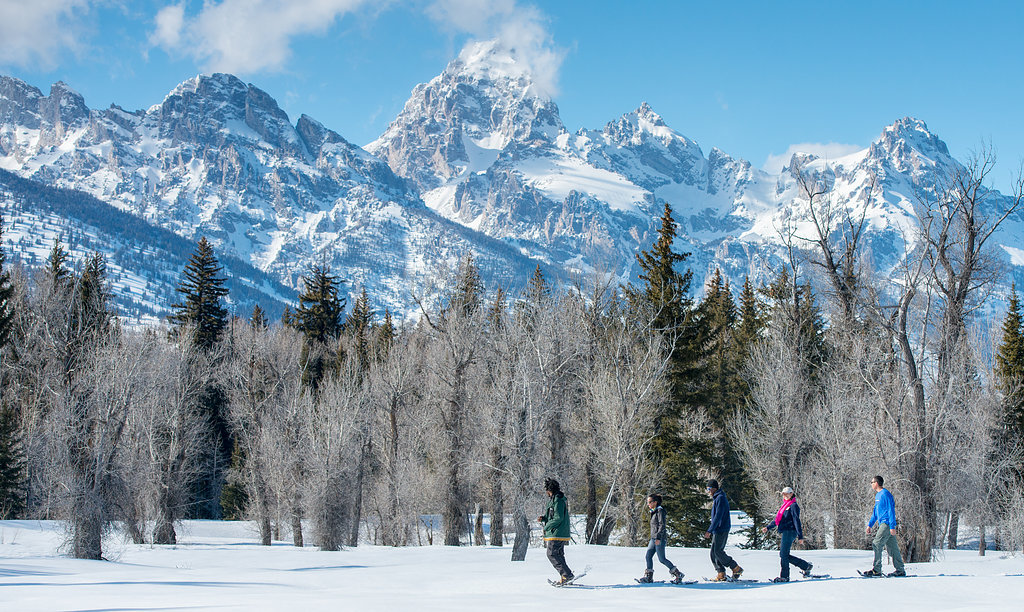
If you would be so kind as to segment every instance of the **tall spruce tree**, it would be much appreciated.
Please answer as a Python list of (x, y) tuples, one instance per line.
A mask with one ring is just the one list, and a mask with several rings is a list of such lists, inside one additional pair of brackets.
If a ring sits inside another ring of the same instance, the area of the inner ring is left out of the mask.
[(3, 223), (2, 216), (0, 216), (0, 349), (1, 351), (11, 336), (14, 318), (14, 291), (9, 272), (5, 265), (6, 261), (6, 256), (3, 246)]
[[(680, 272), (678, 268), (688, 259), (690, 253), (677, 253), (673, 249), (677, 225), (671, 215), (671, 208), (666, 202), (656, 240), (651, 250), (644, 250), (638, 256), (640, 286), (629, 286), (626, 291), (633, 313), (647, 312), (653, 317), (653, 327), (672, 341), (669, 379), (671, 398), (669, 407), (656, 424), (652, 450), (664, 476), (663, 488), (665, 505), (669, 512), (670, 542), (694, 546), (700, 544), (707, 520), (702, 478), (714, 464), (712, 445), (685, 435), (684, 420), (691, 419), (705, 402), (700, 388), (701, 368), (706, 353), (703, 340), (706, 336), (705, 326), (690, 297), (691, 271)], [(620, 503), (632, 503), (631, 499)]]
[(211, 349), (226, 328), (228, 321), (228, 312), (222, 305), (222, 299), (229, 293), (224, 284), (226, 279), (220, 276), (223, 270), (206, 238), (202, 237), (197, 244), (197, 248), (182, 273), (177, 292), (182, 295), (182, 301), (171, 306), (176, 312), (168, 317), (169, 321), (179, 329), (189, 325), (194, 328), (196, 345), (206, 350)]
[(257, 303), (253, 308), (249, 321), (250, 326), (256, 330), (264, 330), (268, 328), (269, 323), (263, 310)]
[(338, 339), (344, 327), (344, 311), (347, 301), (340, 296), (340, 287), (344, 282), (334, 275), (326, 264), (316, 264), (311, 267), (309, 274), (303, 278), (304, 291), (299, 297), (299, 306), (292, 316), (292, 325), (304, 335), (304, 342), (301, 359), (303, 367), (303, 383), (316, 390), (329, 371), (331, 364), (337, 363), (342, 355), (330, 355), (330, 344)]
[(0, 521), (18, 517), (24, 508), (26, 488), (26, 462), (21, 440), (21, 436), (13, 406), (0, 403)]
[(109, 305), (112, 297), (106, 284), (107, 280), (106, 262), (102, 254), (96, 252), (87, 259), (78, 283), (77, 315), (79, 319), (78, 326), (84, 333), (101, 335), (109, 331), (114, 316)]
[(460, 262), (459, 270), (457, 275), (456, 286), (450, 297), (445, 310), (450, 312), (454, 309), (460, 309), (463, 315), (473, 314), (482, 304), (483, 298), (483, 284), (473, 256), (471, 252), (465, 255)]
[(361, 374), (369, 368), (373, 326), (373, 313), (370, 308), (367, 290), (364, 286), (356, 300), (350, 313), (345, 322), (345, 330), (352, 339), (352, 344), (355, 351)]
[[(1006, 430), (1011, 443), (1020, 444), (1024, 443), (1024, 322), (1021, 311), (1019, 298), (1014, 284), (1011, 289), (1007, 313), (1002, 326), (1003, 336), (995, 357), (996, 372), (1005, 397)], [(1024, 477), (1024, 466), (1019, 466), (1018, 469)]]
[(24, 507), (25, 493), (25, 459), (14, 409), (6, 400), (5, 383), (2, 377), (3, 362), (6, 358), (6, 346), (11, 336), (14, 320), (14, 292), (9, 273), (5, 266), (5, 253), (3, 249), (3, 232), (2, 217), (0, 217), (0, 520), (10, 519), (18, 516)]
[[(182, 297), (181, 302), (171, 305), (175, 312), (167, 318), (175, 327), (173, 333), (179, 336), (184, 329), (189, 328), (193, 334), (191, 339), (200, 350), (209, 351), (217, 344), (228, 325), (228, 313), (221, 300), (229, 293), (224, 284), (226, 280), (221, 274), (223, 270), (206, 238), (201, 236), (196, 249), (182, 273), (177, 291)], [(190, 508), (195, 518), (220, 518), (222, 510), (221, 495), (234, 444), (227, 418), (227, 394), (221, 386), (215, 383), (206, 386), (201, 392), (198, 401), (198, 409), (209, 419), (213, 432), (213, 451), (204, 473), (197, 483)]]
[(65, 286), (72, 280), (72, 276), (67, 264), (69, 257), (59, 238), (55, 238), (54, 242), (47, 260), (46, 271), (53, 285), (53, 289)]

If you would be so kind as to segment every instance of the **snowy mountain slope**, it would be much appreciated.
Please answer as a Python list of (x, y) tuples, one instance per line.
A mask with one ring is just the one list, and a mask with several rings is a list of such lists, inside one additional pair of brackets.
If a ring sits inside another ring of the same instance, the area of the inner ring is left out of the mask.
[[(944, 143), (920, 121), (906, 117), (885, 128), (879, 138), (865, 150), (832, 161), (797, 154), (780, 175), (771, 175), (714, 148), (706, 157), (698, 144), (672, 128), (646, 103), (597, 130), (565, 131), (554, 102), (540, 93), (514, 52), (492, 41), (470, 44), (437, 78), (416, 87), (401, 114), (368, 149), (387, 161), (395, 172), (421, 187), (426, 204), (448, 218), (515, 245), (530, 255), (574, 270), (605, 269), (629, 278), (635, 271), (633, 254), (650, 245), (664, 203), (669, 203), (680, 226), (680, 250), (690, 251), (699, 277), (719, 266), (737, 283), (748, 273), (761, 281), (779, 264), (785, 230), (792, 228), (800, 245), (815, 236), (795, 176), (797, 166), (829, 176), (832, 207), (858, 212), (867, 205), (866, 265), (886, 274), (902, 254), (904, 233), (917, 225), (914, 208), (956, 165)], [(1019, 215), (1008, 223), (998, 237), (1008, 263), (1021, 259), (1011, 240), (1024, 229)], [(994, 194), (989, 203), (994, 211), (1007, 204), (1002, 195)]]
[[(137, 217), (119, 210), (82, 192), (45, 186), (0, 169), (0, 212), (4, 219), (3, 249), (16, 261), (32, 269), (42, 267), (49, 256), (55, 239), (59, 239), (68, 251), (72, 261), (80, 264), (95, 251), (103, 253), (107, 264), (108, 280), (117, 312), (128, 320), (156, 323), (166, 315), (171, 304), (181, 301), (176, 289), (181, 279), (181, 273), (195, 249), (195, 243), (168, 230), (149, 224)], [(219, 254), (219, 260), (225, 271), (229, 311), (244, 317), (258, 303), (271, 319), (280, 317), (286, 306), (295, 303), (295, 292), (249, 264), (229, 255)]]
[(517, 285), (536, 265), (505, 245), (443, 219), (424, 206), (411, 184), (395, 175), (386, 164), (305, 115), (294, 125), (268, 94), (227, 74), (191, 78), (172, 90), (162, 102), (144, 111), (127, 112), (115, 106), (102, 111), (88, 110), (81, 96), (62, 83), (53, 85), (49, 97), (19, 80), (0, 76), (0, 167), (45, 184), (81, 190), (193, 241), (203, 234), (222, 252), (250, 263), (295, 289), (311, 263), (325, 261), (353, 288), (367, 286), (380, 306), (407, 313), (412, 307), (411, 293), (439, 268), (450, 267), (464, 252), (475, 251), (484, 278), (492, 284)]

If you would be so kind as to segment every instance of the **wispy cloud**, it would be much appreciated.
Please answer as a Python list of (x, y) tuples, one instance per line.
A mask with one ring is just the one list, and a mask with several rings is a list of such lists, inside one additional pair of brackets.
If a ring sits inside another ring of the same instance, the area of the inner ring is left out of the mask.
[(547, 18), (536, 6), (519, 3), (515, 0), (493, 0), (485, 3), (475, 0), (435, 0), (428, 6), (428, 13), (435, 22), (456, 33), (464, 33), (480, 40), (497, 39), (504, 47), (515, 51), (516, 58), (526, 64), (536, 87), (543, 93), (553, 96), (557, 93), (559, 71), (565, 56), (565, 51), (555, 46), (547, 25)]
[(323, 34), (341, 17), (367, 4), (368, 0), (223, 0), (205, 2), (197, 14), (189, 15), (185, 3), (165, 7), (158, 12), (149, 43), (172, 53), (191, 57), (206, 70), (239, 73), (282, 70), (290, 58), (292, 40), (298, 36)]
[(769, 154), (762, 167), (766, 171), (773, 174), (779, 174), (795, 153), (809, 153), (822, 158), (835, 159), (862, 150), (864, 146), (852, 144), (831, 143), (801, 143), (790, 145), (788, 149), (781, 155)]
[(90, 11), (90, 1), (83, 0), (0, 0), (0, 65), (11, 65), (29, 68), (51, 69), (56, 65), (61, 53), (66, 50), (78, 51), (82, 48), (83, 32), (85, 28), (83, 17)]

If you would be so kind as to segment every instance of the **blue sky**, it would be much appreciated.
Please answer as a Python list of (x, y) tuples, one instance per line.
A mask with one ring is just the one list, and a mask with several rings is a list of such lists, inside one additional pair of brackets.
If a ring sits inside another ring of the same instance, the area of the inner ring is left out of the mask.
[(647, 101), (676, 130), (698, 141), (706, 155), (713, 146), (760, 166), (778, 166), (793, 148), (836, 154), (868, 145), (886, 125), (907, 114), (924, 120), (961, 158), (988, 142), (999, 157), (992, 182), (1005, 191), (1024, 159), (1024, 121), (1020, 108), (1024, 85), (1019, 31), (1024, 24), (1024, 2), (710, 2), (573, 0), (530, 3), (524, 0), (211, 0), (173, 3), (119, 0), (0, 0), (0, 73), (19, 77), (47, 92), (52, 81), (63, 80), (84, 95), (90, 107), (102, 108), (114, 103), (133, 110), (158, 103), (176, 84), (200, 72), (230, 71), (272, 94), (293, 119), (305, 112), (359, 145), (375, 139), (398, 112), (414, 86), (437, 75), (469, 39), (501, 38), (523, 50), (557, 102), (567, 129), (596, 128)]

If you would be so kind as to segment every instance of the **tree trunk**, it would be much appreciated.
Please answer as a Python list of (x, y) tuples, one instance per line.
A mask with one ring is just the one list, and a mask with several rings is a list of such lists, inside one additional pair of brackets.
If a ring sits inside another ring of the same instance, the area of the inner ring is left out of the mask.
[(100, 514), (98, 500), (88, 498), (79, 508), (71, 520), (73, 534), (72, 539), (72, 551), (73, 557), (79, 559), (102, 560), (102, 543), (103, 521)]
[(291, 518), (291, 526), (293, 538), (293, 545), (297, 547), (304, 547), (301, 517), (301, 511), (298, 506), (298, 504), (292, 507)]
[(477, 502), (475, 509), (474, 532), (474, 544), (478, 546), (482, 546), (486, 544), (486, 539), (483, 528), (484, 517), (481, 504)]
[(461, 546), (461, 536), (464, 530), (465, 516), (463, 502), (460, 463), (463, 443), (462, 438), (466, 391), (465, 372), (469, 361), (458, 363), (455, 369), (452, 393), (446, 403), (446, 413), (443, 418), (449, 445), (445, 458), (446, 477), (442, 515), (445, 534), (444, 545), (449, 546)]
[(175, 518), (168, 486), (164, 484), (158, 497), (156, 510), (157, 514), (153, 537), (153, 543), (159, 545), (172, 545), (176, 544), (176, 534), (174, 526)]
[(616, 525), (616, 520), (611, 517), (605, 517), (600, 523), (597, 528), (593, 543), (599, 545), (607, 545), (609, 541), (610, 536)]
[(597, 532), (597, 518), (598, 514), (596, 484), (596, 479), (589, 460), (585, 468), (586, 498), (586, 543), (591, 544), (595, 543), (595, 536)]
[(370, 455), (372, 443), (368, 436), (366, 441), (362, 447), (355, 480), (355, 485), (354, 498), (350, 514), (351, 518), (351, 526), (347, 544), (352, 547), (358, 546), (362, 502), (363, 484), (368, 459)]
[(986, 535), (986, 527), (983, 525), (979, 527), (979, 556), (985, 556), (987, 548)]
[(256, 497), (255, 504), (257, 511), (257, 520), (259, 529), (261, 546), (269, 546), (272, 544), (272, 529), (269, 505), (267, 501), (268, 497), (267, 492), (261, 481), (254, 489)]
[(948, 540), (948, 548), (951, 550), (956, 550), (958, 546), (958, 536), (959, 512), (951, 512), (949, 517)]
[(513, 520), (515, 527), (515, 536), (514, 540), (511, 561), (523, 561), (525, 560), (530, 540), (530, 523), (523, 509), (518, 504), (513, 513)]
[(493, 495), (491, 519), (490, 524), (490, 546), (502, 546), (504, 537), (504, 509), (501, 482), (499, 478), (495, 478)]

